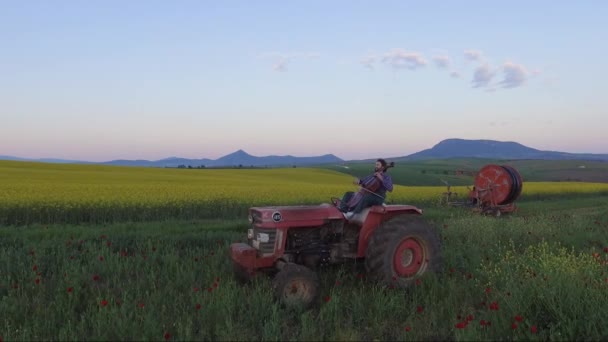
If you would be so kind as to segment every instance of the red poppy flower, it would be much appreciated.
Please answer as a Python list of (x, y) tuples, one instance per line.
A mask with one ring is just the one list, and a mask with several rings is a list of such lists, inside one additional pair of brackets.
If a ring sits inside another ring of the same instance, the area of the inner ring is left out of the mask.
[(0, 336), (0, 342), (4, 342), (3, 338), (4, 337)]
[(105, 300), (101, 300), (100, 305), (103, 307), (107, 306), (108, 302), (108, 301), (104, 299)]
[(220, 282), (220, 278), (218, 276), (217, 278), (216, 276), (215, 281), (219, 283)]
[(517, 315), (513, 318), (518, 322), (522, 322), (523, 320), (523, 318), (519, 315)]
[(195, 307), (196, 307), (196, 310), (200, 310), (202, 306), (200, 305), (202, 304), (197, 303)]
[(360, 273), (355, 276), (359, 279), (363, 279), (364, 278), (364, 274)]
[(416, 279), (415, 283), (417, 284), (415, 285), (419, 285), (417, 286), (421, 285), (422, 282), (421, 279)]
[(330, 296), (326, 296), (325, 295), (324, 300), (326, 303), (330, 302), (331, 298)]
[(335, 285), (336, 286), (340, 286), (340, 284), (341, 284), (339, 280), (336, 280)]
[(511, 328), (514, 330), (518, 328), (516, 327), (518, 327), (516, 323), (512, 323)]
[(92, 279), (94, 280), (92, 281), (98, 281), (100, 280), (100, 276), (98, 275), (93, 275)]
[(603, 249), (605, 253), (608, 253), (608, 247), (604, 247), (604, 249)]
[(397, 279), (397, 277), (396, 276), (392, 276), (392, 281), (396, 281)]
[(212, 289), (214, 288), (210, 287), (206, 290), (210, 293), (214, 290)]
[(482, 319), (481, 321), (480, 319), (480, 325), (482, 326), (486, 326), (486, 321)]
[(68, 293), (72, 293), (73, 291), (73, 287), (68, 287), (67, 290)]
[(33, 271), (37, 271), (38, 270), (38, 266), (36, 265), (34, 265), (32, 269)]
[(458, 329), (463, 329), (467, 326), (467, 322), (459, 322), (454, 326)]
[(38, 278), (36, 278), (35, 281), (36, 284), (39, 284), (40, 283), (40, 279)]
[(469, 322), (474, 320), (474, 316), (472, 315), (468, 315), (467, 317), (467, 321), (469, 321)]
[(111, 246), (111, 242), (109, 241), (107, 241), (106, 244), (109, 248)]
[(106, 235), (102, 235), (101, 234), (100, 239), (105, 239), (108, 237)]
[(497, 302), (492, 302), (490, 305), (490, 310), (498, 311), (499, 310), (499, 306)]
[(167, 332), (164, 334), (164, 339), (166, 340), (170, 340), (171, 338), (171, 334)]
[(103, 256), (99, 256), (99, 260), (102, 261), (104, 261), (104, 257)]
[(410, 332), (411, 331), (411, 327), (410, 326), (406, 326), (405, 329), (406, 332)]
[(75, 259), (75, 256), (72, 255), (68, 258), (71, 260)]
[(534, 326), (531, 326), (530, 330), (532, 334), (536, 334), (537, 333), (537, 329), (536, 325), (532, 325)]
[(488, 286), (485, 290), (485, 293), (488, 294), (491, 292), (491, 288), (489, 287)]
[(194, 290), (194, 292), (198, 292), (199, 290), (200, 289), (196, 287), (192, 290)]
[(218, 283), (214, 283), (213, 286), (215, 288), (216, 288), (220, 285)]
[(144, 308), (145, 306), (145, 304), (143, 302), (139, 302), (141, 303), (138, 303), (138, 307), (140, 308)]
[(417, 306), (417, 311), (418, 313), (422, 313), (424, 309), (422, 306)]

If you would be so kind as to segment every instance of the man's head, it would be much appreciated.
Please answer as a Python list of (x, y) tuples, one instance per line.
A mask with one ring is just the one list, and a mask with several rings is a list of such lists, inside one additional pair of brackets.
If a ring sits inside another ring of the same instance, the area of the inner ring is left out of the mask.
[[(383, 159), (377, 159), (376, 163), (375, 164), (375, 170), (376, 172), (386, 167), (387, 164), (385, 160)], [(384, 171), (386, 171), (385, 169)]]

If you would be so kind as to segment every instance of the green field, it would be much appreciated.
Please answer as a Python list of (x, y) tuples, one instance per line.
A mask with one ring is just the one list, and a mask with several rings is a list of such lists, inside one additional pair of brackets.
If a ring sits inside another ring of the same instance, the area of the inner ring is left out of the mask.
[[(473, 177), (469, 175), (455, 175), (456, 170), (476, 172), (486, 164), (510, 165), (518, 170), (525, 182), (591, 182), (608, 183), (608, 162), (572, 161), (566, 160), (562, 161), (544, 160), (494, 160), (470, 158), (466, 159), (454, 159), (419, 161), (398, 161), (394, 168), (388, 169), (396, 184), (412, 186), (444, 186), (443, 179), (453, 185), (469, 185), (473, 183)], [(357, 176), (362, 176), (370, 173), (373, 168), (373, 161), (368, 162), (346, 163), (342, 165), (324, 166), (329, 169)]]
[[(268, 277), (261, 275), (250, 285), (240, 285), (233, 279), (227, 249), (230, 243), (246, 239), (247, 219), (239, 213), (250, 204), (318, 203), (349, 189), (350, 176), (330, 170), (300, 169), (254, 170), (172, 170), (0, 162), (0, 221), (10, 225), (0, 226), (0, 340), (57, 340), (495, 340), (608, 340), (605, 309), (608, 305), (608, 207), (607, 184), (572, 183), (525, 183), (518, 212), (499, 219), (477, 215), (463, 208), (446, 208), (436, 205), (442, 187), (398, 187), (389, 200), (418, 203), (425, 211), (425, 217), (440, 233), (445, 267), (440, 275), (426, 275), (418, 285), (406, 291), (379, 286), (367, 279), (360, 262), (321, 269), (321, 299), (310, 311), (300, 312), (281, 307), (273, 298)], [(52, 216), (54, 221), (45, 223), (40, 211)], [(30, 216), (30, 222), (18, 221)]]

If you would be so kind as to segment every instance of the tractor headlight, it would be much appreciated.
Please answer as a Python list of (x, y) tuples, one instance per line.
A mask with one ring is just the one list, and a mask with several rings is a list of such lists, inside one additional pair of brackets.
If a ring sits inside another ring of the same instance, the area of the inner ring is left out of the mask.
[(257, 236), (257, 240), (262, 243), (266, 243), (269, 242), (269, 234), (263, 233), (258, 233)]
[(252, 239), (254, 238), (254, 234), (253, 229), (248, 229), (247, 234), (248, 239)]

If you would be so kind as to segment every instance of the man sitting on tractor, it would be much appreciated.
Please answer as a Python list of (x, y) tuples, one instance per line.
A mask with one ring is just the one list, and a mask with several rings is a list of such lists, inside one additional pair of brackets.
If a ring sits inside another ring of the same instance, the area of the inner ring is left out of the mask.
[(345, 212), (345, 217), (349, 219), (356, 214), (360, 212), (364, 209), (376, 205), (381, 205), (385, 199), (387, 191), (392, 192), (393, 188), (392, 177), (387, 173), (387, 169), (394, 166), (393, 161), (389, 164), (383, 159), (378, 159), (375, 163), (374, 173), (362, 179), (354, 178), (353, 184), (359, 185), (360, 189), (357, 193), (351, 192), (345, 193), (340, 204), (340, 210)]

